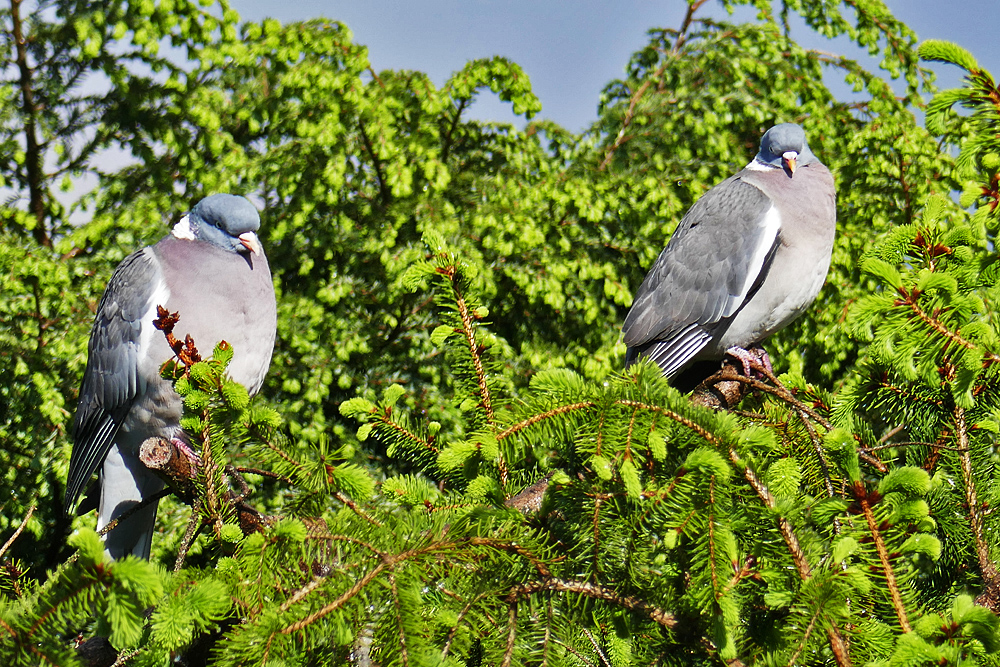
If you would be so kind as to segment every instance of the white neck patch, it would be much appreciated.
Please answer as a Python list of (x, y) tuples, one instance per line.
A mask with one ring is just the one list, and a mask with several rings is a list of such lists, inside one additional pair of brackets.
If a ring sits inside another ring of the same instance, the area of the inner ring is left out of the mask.
[(189, 216), (186, 215), (181, 218), (179, 222), (175, 224), (172, 230), (172, 234), (177, 238), (189, 240), (195, 240), (196, 238), (195, 234), (190, 224)]

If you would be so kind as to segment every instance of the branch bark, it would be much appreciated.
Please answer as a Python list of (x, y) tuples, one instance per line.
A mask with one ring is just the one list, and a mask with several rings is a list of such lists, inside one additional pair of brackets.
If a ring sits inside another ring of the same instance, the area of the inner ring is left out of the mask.
[(37, 134), (37, 118), (38, 108), (35, 101), (33, 73), (28, 61), (27, 42), (23, 32), (23, 20), (21, 16), (21, 7), (23, 0), (11, 0), (12, 33), (15, 49), (15, 59), (19, 75), (19, 84), (22, 100), (22, 112), (24, 121), (26, 178), (29, 191), (29, 211), (35, 218), (35, 224), (32, 233), (37, 242), (46, 247), (51, 247), (52, 242), (45, 224), (47, 216), (44, 196), (45, 192), (43, 185), (43, 158), (42, 149)]
[[(859, 501), (883, 569), (895, 613), (903, 631), (909, 633), (911, 629), (901, 595), (884, 541), (870, 504), (867, 491), (863, 488), (856, 488), (855, 495)], [(860, 482), (856, 486), (860, 487)]]

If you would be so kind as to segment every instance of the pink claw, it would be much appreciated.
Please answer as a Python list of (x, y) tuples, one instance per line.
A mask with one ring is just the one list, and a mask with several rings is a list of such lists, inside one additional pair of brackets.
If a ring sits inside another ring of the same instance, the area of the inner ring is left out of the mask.
[(200, 461), (199, 455), (194, 452), (186, 442), (178, 438), (171, 438), (171, 443), (182, 453), (190, 459), (194, 461)]
[(773, 374), (773, 368), (767, 353), (762, 347), (756, 345), (749, 349), (746, 349), (734, 346), (726, 350), (726, 354), (740, 361), (743, 369), (743, 375), (747, 377), (755, 377), (751, 372), (753, 367), (758, 365), (764, 368), (768, 374)]

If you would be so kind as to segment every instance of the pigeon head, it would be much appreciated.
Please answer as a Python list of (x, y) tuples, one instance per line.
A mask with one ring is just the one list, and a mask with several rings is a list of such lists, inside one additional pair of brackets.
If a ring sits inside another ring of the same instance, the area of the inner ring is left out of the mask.
[(200, 201), (173, 227), (173, 235), (179, 238), (204, 240), (232, 252), (246, 255), (250, 253), (261, 254), (261, 246), (256, 233), (260, 226), (260, 219), (258, 211), (245, 197), (227, 194), (214, 194)]
[(798, 124), (785, 123), (776, 125), (767, 131), (762, 137), (759, 151), (754, 162), (767, 168), (783, 169), (791, 177), (797, 168), (819, 161), (809, 148), (806, 139), (804, 131)]

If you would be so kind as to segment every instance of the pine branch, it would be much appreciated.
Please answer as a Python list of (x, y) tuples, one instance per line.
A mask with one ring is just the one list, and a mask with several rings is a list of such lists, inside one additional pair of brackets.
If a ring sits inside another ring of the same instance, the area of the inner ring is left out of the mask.
[(199, 470), (199, 484), (204, 490), (202, 497), (201, 509), (206, 510), (207, 518), (212, 524), (216, 538), (222, 535), (223, 520), (222, 516), (223, 512), (217, 486), (221, 473), (220, 467), (215, 458), (212, 448), (212, 438), (210, 434), (211, 417), (207, 408), (201, 413), (204, 426), (201, 436), (202, 440), (202, 448), (200, 457), (202, 465)]
[(507, 632), (507, 638), (504, 655), (501, 661), (501, 667), (510, 667), (512, 660), (516, 636), (516, 627), (518, 602), (516, 598), (509, 602)]
[(278, 632), (282, 634), (290, 634), (302, 630), (341, 607), (363, 590), (370, 582), (389, 566), (390, 561), (384, 560), (367, 573), (350, 588), (335, 600), (307, 617), (289, 625)]
[(662, 414), (679, 423), (685, 426), (691, 430), (711, 444), (717, 446), (722, 446), (721, 441), (713, 434), (691, 420), (667, 408), (660, 406), (649, 404), (633, 400), (623, 399), (615, 402), (616, 404), (634, 407), (639, 407), (645, 410)]
[(397, 586), (395, 574), (391, 571), (387, 574), (390, 585), (391, 596), (392, 602), (395, 608), (396, 617), (400, 621), (397, 623), (402, 662), (404, 666), (409, 664), (409, 653), (407, 647), (407, 640), (403, 625), (404, 611), (400, 603), (400, 598)]
[(375, 423), (379, 424), (394, 432), (408, 441), (426, 450), (435, 454), (439, 454), (439, 449), (428, 441), (410, 430), (405, 428), (387, 416), (375, 418)]
[(970, 524), (975, 545), (975, 550), (983, 579), (986, 583), (995, 581), (998, 576), (997, 567), (990, 557), (989, 548), (984, 531), (984, 522), (980, 502), (978, 498), (977, 487), (973, 473), (967, 426), (965, 419), (965, 410), (959, 406), (955, 406), (952, 413), (956, 436), (958, 440), (958, 449), (962, 472)]
[[(783, 516), (778, 516), (777, 520), (779, 529), (795, 565), (800, 578), (804, 582), (808, 581), (812, 576), (811, 568), (799, 541), (788, 519)], [(744, 476), (767, 508), (773, 510), (776, 504), (773, 496), (749, 465), (744, 465), (735, 449), (729, 449), (729, 456), (733, 463), (744, 471)], [(852, 664), (846, 643), (836, 627), (832, 626), (827, 629), (829, 644), (839, 667), (848, 667)]]
[[(921, 321), (929, 328), (943, 337), (949, 342), (970, 351), (975, 350), (977, 346), (949, 328), (938, 319), (929, 315), (919, 306), (918, 299), (921, 293), (918, 289), (907, 290), (901, 286), (898, 290), (904, 299), (897, 300), (896, 305), (904, 305), (908, 306), (914, 317)], [(982, 350), (987, 362), (993, 363), (1000, 362), (1000, 357), (989, 350)]]
[[(466, 546), (485, 546), (505, 551), (510, 551), (526, 557), (534, 562), (540, 563), (540, 559), (516, 544), (496, 540), (492, 538), (473, 537), (432, 543), (421, 547), (394, 554), (389, 554), (359, 540), (343, 535), (313, 535), (314, 538), (346, 541), (361, 545), (370, 550), (379, 558), (379, 562), (349, 589), (332, 602), (305, 618), (287, 626), (278, 632), (286, 635), (302, 630), (340, 608), (361, 592), (372, 580), (384, 571), (391, 571), (402, 563), (421, 557), (447, 552), (461, 552)], [(542, 573), (547, 571), (539, 568)]]
[(354, 501), (341, 491), (338, 491), (333, 495), (357, 515), (372, 525), (379, 528), (383, 526), (382, 522), (375, 519), (360, 508)]
[[(707, 519), (709, 552), (709, 559), (710, 577), (712, 584), (713, 598), (718, 602), (721, 596), (718, 577), (716, 559), (715, 546), (715, 519), (714, 512), (710, 509)], [(713, 476), (709, 484), (709, 507), (715, 508), (715, 478)]]
[(593, 555), (592, 559), (594, 568), (591, 577), (596, 578), (600, 576), (600, 548), (601, 544), (600, 523), (600, 508), (604, 498), (600, 497), (595, 497), (592, 519), (593, 547)]
[(546, 578), (542, 580), (513, 586), (506, 597), (507, 602), (512, 602), (522, 597), (543, 591), (565, 592), (610, 602), (624, 609), (641, 613), (665, 628), (673, 628), (677, 622), (674, 615), (635, 596), (623, 596), (612, 589), (592, 582), (576, 581), (557, 578)]
[(470, 315), (464, 296), (460, 291), (456, 282), (456, 273), (455, 266), (443, 267), (438, 271), (446, 276), (450, 282), (453, 290), (455, 302), (458, 310), (462, 325), (462, 332), (469, 348), (469, 353), (474, 365), (480, 396), (481, 404), (486, 412), (487, 420), (490, 424), (494, 424), (495, 420), (491, 394), (486, 377), (478, 344), (475, 335), (475, 326)]
[(591, 401), (585, 401), (561, 406), (545, 412), (533, 415), (529, 418), (518, 423), (510, 426), (495, 437), (500, 441), (523, 430), (543, 421), (557, 417), (575, 411), (593, 407), (596, 405)]
[(178, 553), (175, 562), (173, 571), (178, 572), (182, 569), (188, 552), (202, 524), (201, 510), (203, 502), (201, 496), (196, 496), (192, 504), (192, 511), (190, 516), (183, 536), (178, 549)]
[(876, 520), (870, 504), (870, 495), (864, 487), (862, 482), (855, 482), (853, 492), (862, 509), (880, 561), (895, 613), (903, 631), (909, 633), (911, 629), (891, 562), (889, 554), (886, 548), (880, 527)]

